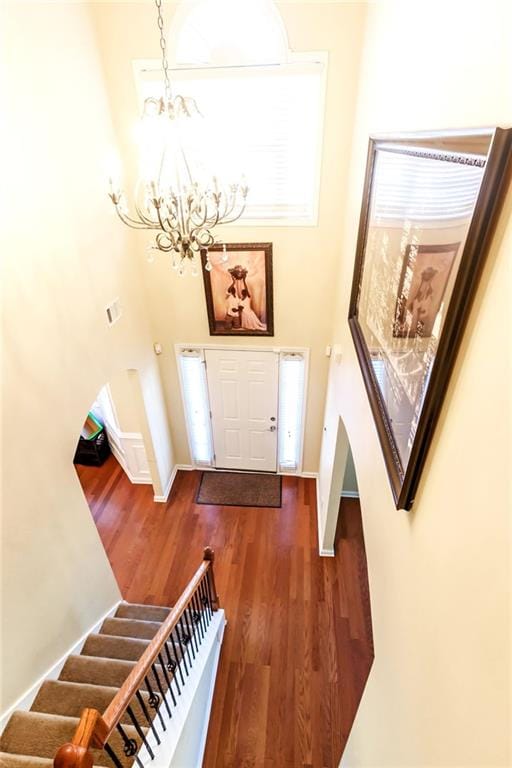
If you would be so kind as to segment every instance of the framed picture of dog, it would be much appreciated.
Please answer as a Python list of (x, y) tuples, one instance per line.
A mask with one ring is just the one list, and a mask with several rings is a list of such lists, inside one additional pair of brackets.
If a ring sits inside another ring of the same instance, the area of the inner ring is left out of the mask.
[(233, 336), (274, 336), (273, 305), (272, 243), (231, 243), (216, 245), (201, 252), (206, 301), (210, 335)]

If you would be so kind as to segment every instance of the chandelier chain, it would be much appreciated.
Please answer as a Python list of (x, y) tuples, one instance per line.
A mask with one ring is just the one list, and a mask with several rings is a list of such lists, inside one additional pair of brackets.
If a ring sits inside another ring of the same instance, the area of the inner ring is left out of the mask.
[(155, 0), (155, 4), (157, 8), (157, 13), (158, 15), (157, 22), (160, 34), (160, 46), (162, 54), (162, 68), (164, 79), (164, 90), (165, 98), (168, 103), (171, 99), (171, 88), (168, 70), (169, 65), (168, 64), (166, 43), (164, 31), (164, 23), (162, 13), (162, 0)]

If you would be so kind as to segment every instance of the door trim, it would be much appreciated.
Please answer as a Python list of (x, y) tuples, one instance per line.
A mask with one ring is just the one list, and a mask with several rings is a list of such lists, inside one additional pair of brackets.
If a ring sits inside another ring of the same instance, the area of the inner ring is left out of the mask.
[[(227, 344), (182, 342), (174, 344), (176, 364), (180, 388), (181, 402), (185, 421), (189, 456), (192, 456), (189, 419), (184, 404), (184, 393), (179, 358), (181, 352), (190, 349), (197, 350), (200, 354), (201, 360), (205, 362), (204, 350), (222, 350), (274, 352), (278, 354), (285, 353), (300, 353), (304, 358), (305, 363), (304, 380), (304, 394), (302, 410), (302, 428), (298, 469), (294, 472), (284, 472), (277, 470), (276, 474), (298, 476), (302, 475), (306, 423), (307, 403), (309, 387), (309, 365), (310, 349), (306, 347), (286, 346), (276, 346), (253, 344)], [(218, 469), (213, 466), (207, 466), (193, 462), (189, 465), (191, 469), (208, 469), (212, 471), (237, 471)], [(279, 398), (279, 372), (278, 374), (278, 400)], [(276, 465), (279, 467), (279, 457)]]

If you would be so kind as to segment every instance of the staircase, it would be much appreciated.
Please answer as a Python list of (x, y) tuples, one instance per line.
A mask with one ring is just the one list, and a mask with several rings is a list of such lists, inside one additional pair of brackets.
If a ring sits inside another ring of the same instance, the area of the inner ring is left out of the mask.
[(0, 767), (5, 768), (88, 768), (93, 765), (109, 768), (129, 768), (135, 761), (140, 768), (153, 759), (184, 688), (209, 627), (217, 603), (212, 570), (213, 552), (209, 563), (205, 553), (205, 560), (174, 608), (124, 603), (118, 606), (114, 617), (105, 619), (98, 632), (88, 636), (79, 655), (69, 655), (57, 680), (44, 681), (28, 711), (15, 711), (10, 718), (0, 739)]

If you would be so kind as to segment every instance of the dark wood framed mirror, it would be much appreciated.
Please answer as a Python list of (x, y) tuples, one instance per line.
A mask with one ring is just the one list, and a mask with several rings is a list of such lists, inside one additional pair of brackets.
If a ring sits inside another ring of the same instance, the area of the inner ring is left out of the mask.
[(468, 131), (406, 134), (370, 138), (349, 315), (349, 323), (384, 456), (397, 509), (411, 509), (472, 302), (511, 171), (512, 129), (493, 128)]

